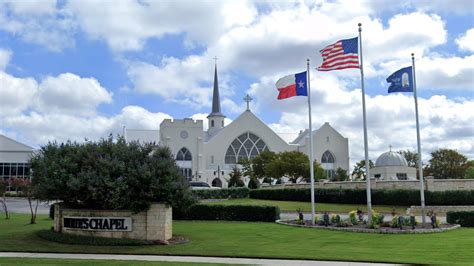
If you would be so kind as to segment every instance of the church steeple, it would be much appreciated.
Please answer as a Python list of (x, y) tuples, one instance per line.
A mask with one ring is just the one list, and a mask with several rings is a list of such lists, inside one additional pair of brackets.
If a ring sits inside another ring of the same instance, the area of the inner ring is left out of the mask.
[(209, 125), (208, 134), (212, 135), (219, 130), (224, 127), (224, 120), (225, 116), (221, 111), (219, 92), (218, 78), (217, 71), (217, 58), (213, 58), (216, 60), (215, 66), (214, 81), (213, 91), (212, 108), (212, 112), (207, 116)]

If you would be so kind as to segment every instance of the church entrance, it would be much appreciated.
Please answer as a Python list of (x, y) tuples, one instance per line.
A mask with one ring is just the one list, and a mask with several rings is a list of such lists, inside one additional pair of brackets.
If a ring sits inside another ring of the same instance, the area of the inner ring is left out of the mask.
[(212, 182), (212, 187), (222, 187), (222, 182), (219, 178), (215, 178)]

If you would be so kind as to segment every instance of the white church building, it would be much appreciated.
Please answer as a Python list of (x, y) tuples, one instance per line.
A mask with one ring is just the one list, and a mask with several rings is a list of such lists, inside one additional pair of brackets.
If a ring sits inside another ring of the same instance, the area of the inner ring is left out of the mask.
[[(263, 151), (268, 150), (276, 153), (286, 151), (299, 151), (309, 155), (308, 139), (308, 130), (301, 131), (293, 141), (286, 141), (263, 122), (249, 109), (250, 96), (243, 98), (247, 103), (247, 109), (228, 125), (224, 125), (225, 116), (221, 111), (217, 71), (217, 65), (215, 68), (212, 109), (211, 113), (207, 116), (209, 128), (205, 131), (202, 120), (194, 120), (190, 118), (178, 119), (165, 119), (160, 125), (159, 130), (124, 129), (124, 135), (127, 141), (153, 142), (170, 148), (183, 175), (193, 181), (202, 181), (216, 187), (227, 187), (227, 181), (231, 170), (241, 159), (255, 157)], [(314, 157), (322, 166), (330, 177), (338, 167), (349, 171), (349, 149), (348, 140), (326, 122), (318, 129), (312, 132)]]

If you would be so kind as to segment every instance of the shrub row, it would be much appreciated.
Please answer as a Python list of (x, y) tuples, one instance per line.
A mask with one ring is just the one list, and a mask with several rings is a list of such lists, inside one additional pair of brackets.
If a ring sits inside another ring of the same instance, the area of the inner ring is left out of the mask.
[(474, 227), (474, 211), (455, 211), (451, 212), (447, 212), (447, 222), (453, 224), (459, 224), (463, 227)]
[[(315, 202), (332, 203), (366, 204), (366, 189), (315, 189)], [(372, 191), (372, 203), (379, 205), (397, 205), (401, 206), (420, 205), (420, 192), (417, 190), (378, 190), (376, 189)], [(429, 191), (425, 191), (425, 202), (429, 205), (474, 205), (474, 190), (466, 190), (464, 191), (439, 191), (435, 192)], [(310, 188), (306, 189), (263, 189), (251, 190), (249, 194), (250, 198), (272, 200), (299, 201), (307, 202), (311, 201)]]
[(213, 189), (193, 190), (192, 193), (199, 199), (210, 199), (241, 198), (248, 198), (249, 196), (249, 189), (245, 187), (241, 187), (239, 188), (215, 189)]
[(240, 205), (214, 205), (199, 204), (191, 206), (186, 212), (173, 212), (173, 220), (216, 220), (239, 221), (250, 221), (273, 222), (279, 219), (280, 215), (280, 211), (278, 207), (274, 206), (262, 206)]

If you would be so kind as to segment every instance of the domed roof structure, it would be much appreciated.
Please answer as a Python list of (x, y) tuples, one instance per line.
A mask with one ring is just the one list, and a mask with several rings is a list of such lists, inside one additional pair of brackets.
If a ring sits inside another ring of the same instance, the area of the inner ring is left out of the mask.
[(404, 156), (398, 153), (394, 152), (390, 150), (390, 151), (384, 153), (379, 156), (376, 161), (375, 165), (376, 167), (395, 166), (408, 166), (408, 164)]

